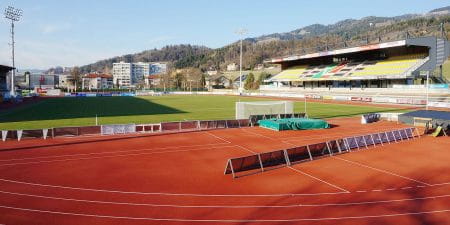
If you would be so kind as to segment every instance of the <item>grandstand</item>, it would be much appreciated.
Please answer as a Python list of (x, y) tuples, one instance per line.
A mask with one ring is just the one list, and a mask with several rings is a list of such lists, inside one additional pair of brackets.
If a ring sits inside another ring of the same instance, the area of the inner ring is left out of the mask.
[(363, 45), (355, 47), (345, 48), (313, 53), (302, 55), (297, 55), (273, 59), (266, 62), (281, 65), (282, 71), (265, 82), (276, 87), (280, 87), (287, 86), (291, 87), (320, 88), (358, 87), (365, 88), (389, 88), (395, 85), (403, 85), (424, 84), (426, 79), (426, 74), (429, 73), (436, 82), (443, 81), (442, 74), (434, 74), (435, 68), (440, 68), (445, 61), (450, 55), (450, 44), (445, 38), (431, 37), (420, 37), (416, 38), (408, 38), (400, 40)]

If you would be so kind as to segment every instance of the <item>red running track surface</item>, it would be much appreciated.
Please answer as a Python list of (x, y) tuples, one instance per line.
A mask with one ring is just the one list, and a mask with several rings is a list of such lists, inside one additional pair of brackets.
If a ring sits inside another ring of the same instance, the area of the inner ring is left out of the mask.
[(6, 142), (0, 144), (0, 224), (318, 224), (353, 224), (357, 225), (380, 224), (450, 224), (450, 137), (433, 138), (428, 136), (308, 162), (236, 179), (222, 173), (227, 159), (251, 154), (313, 143), (342, 137), (372, 133), (405, 127), (395, 123), (383, 121), (371, 124), (361, 125), (358, 117), (329, 120), (335, 127), (325, 130), (279, 132), (258, 128), (232, 129), (161, 135), (61, 138), (46, 140), (31, 139), (20, 142)]

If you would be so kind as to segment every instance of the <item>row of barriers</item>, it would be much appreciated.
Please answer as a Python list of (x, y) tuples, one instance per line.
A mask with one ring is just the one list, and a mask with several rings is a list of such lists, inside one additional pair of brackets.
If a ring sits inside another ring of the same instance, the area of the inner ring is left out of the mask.
[(27, 130), (2, 130), (1, 135), (2, 141), (13, 140), (17, 140), (19, 141), (23, 139), (34, 138), (40, 138), (44, 139), (51, 138), (69, 136), (103, 135), (131, 134), (148, 133), (171, 133), (195, 131), (216, 129), (237, 128), (252, 126), (249, 119), (243, 119), (239, 120), (209, 120), (205, 121), (201, 120), (192, 121), (164, 122), (152, 124), (117, 124), (93, 126), (71, 127), (63, 127), (39, 129)]
[(241, 157), (229, 159), (226, 164), (224, 174), (232, 174), (233, 178), (235, 178), (258, 173), (282, 167), (290, 166), (296, 164), (321, 158), (350, 152), (357, 149), (367, 149), (371, 146), (382, 145), (386, 143), (396, 143), (400, 141), (412, 139), (420, 136), (417, 129), (413, 127), (364, 135), (349, 137), (313, 144), (268, 152)]

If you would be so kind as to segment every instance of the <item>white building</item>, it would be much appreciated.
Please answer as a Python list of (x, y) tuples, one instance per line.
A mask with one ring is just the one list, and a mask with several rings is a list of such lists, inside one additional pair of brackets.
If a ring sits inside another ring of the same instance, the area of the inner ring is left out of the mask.
[(132, 72), (132, 64), (130, 63), (121, 62), (119, 63), (113, 63), (113, 79), (114, 85), (121, 87), (124, 86), (129, 86), (132, 84), (132, 80), (131, 76)]
[(230, 63), (232, 64), (228, 64), (227, 67), (227, 71), (236, 71), (238, 67), (239, 66), (235, 63)]
[(135, 63), (129, 63), (121, 62), (119, 63), (113, 63), (113, 81), (116, 86), (123, 87), (132, 86), (140, 83), (145, 81), (145, 80), (149, 75), (164, 74), (167, 72), (167, 64), (158, 62), (156, 63), (145, 63), (141, 62)]
[(82, 77), (82, 87), (84, 91), (86, 89), (91, 90), (95, 90), (108, 89), (113, 88), (113, 80), (112, 76), (107, 74), (103, 74), (91, 73), (92, 74), (87, 74)]

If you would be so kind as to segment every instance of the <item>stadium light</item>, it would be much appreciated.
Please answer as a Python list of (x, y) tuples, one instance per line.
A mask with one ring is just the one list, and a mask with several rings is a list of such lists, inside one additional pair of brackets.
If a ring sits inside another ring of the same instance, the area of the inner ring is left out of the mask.
[(243, 42), (243, 35), (247, 34), (248, 30), (243, 28), (242, 28), (234, 32), (239, 35), (240, 35), (240, 67), (239, 84), (239, 93), (242, 93), (243, 88), (242, 83), (242, 52), (243, 46), (242, 48)]
[(15, 51), (14, 46), (15, 48), (14, 33), (14, 22), (18, 22), (23, 12), (21, 9), (17, 9), (13, 7), (9, 6), (5, 9), (5, 10), (4, 14), (6, 19), (12, 20), (11, 21), (11, 41), (12, 53), (11, 51), (12, 57), (12, 66), (14, 69), (12, 70), (11, 81), (11, 96), (15, 97), (15, 88), (14, 79), (16, 70), (15, 67)]

